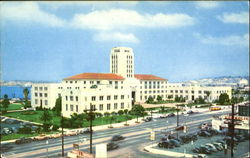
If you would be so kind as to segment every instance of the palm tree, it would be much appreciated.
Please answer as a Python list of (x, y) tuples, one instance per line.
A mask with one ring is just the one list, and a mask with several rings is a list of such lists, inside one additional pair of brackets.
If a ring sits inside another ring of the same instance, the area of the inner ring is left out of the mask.
[(25, 101), (29, 100), (28, 99), (28, 96), (29, 92), (28, 88), (25, 88), (23, 91), (23, 93)]
[(207, 98), (206, 98), (209, 103), (209, 97), (211, 93), (211, 91), (204, 91), (205, 95), (206, 93)]

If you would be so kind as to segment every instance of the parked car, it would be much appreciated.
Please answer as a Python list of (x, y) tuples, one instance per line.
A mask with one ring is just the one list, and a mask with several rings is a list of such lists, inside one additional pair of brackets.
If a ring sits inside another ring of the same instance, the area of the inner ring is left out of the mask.
[(111, 142), (107, 144), (107, 149), (108, 151), (116, 149), (120, 146), (119, 145), (113, 142)]
[(153, 120), (152, 117), (148, 117), (143, 121), (148, 122)]
[(189, 110), (188, 112), (187, 110), (187, 114), (194, 114), (195, 112), (191, 110)]
[(192, 149), (192, 152), (196, 153), (200, 153), (201, 152), (199, 147), (194, 147), (196, 148)]
[(60, 133), (57, 133), (50, 135), (50, 138), (54, 139), (57, 138), (61, 137), (61, 134)]
[(125, 139), (126, 138), (120, 135), (114, 135), (111, 140), (113, 141), (117, 141)]
[(208, 157), (204, 154), (200, 154), (198, 155), (194, 155), (193, 158), (206, 158)]
[(212, 152), (209, 148), (203, 145), (201, 146), (200, 147), (200, 153), (205, 154), (211, 154)]
[(199, 132), (198, 133), (199, 136), (207, 137), (211, 137), (213, 135), (206, 131), (201, 131)]
[(213, 143), (213, 144), (216, 148), (219, 152), (220, 151), (223, 150), (224, 146), (220, 143)]
[(170, 113), (166, 116), (171, 117), (175, 116), (175, 114), (174, 113)]
[(77, 135), (77, 132), (75, 131), (70, 131), (66, 132), (66, 135), (69, 136), (73, 136)]
[(239, 142), (244, 142), (245, 141), (245, 137), (242, 135), (236, 135), (235, 137), (238, 141)]
[(48, 139), (49, 137), (44, 134), (42, 134), (33, 138), (35, 139), (33, 140), (37, 140), (36, 141)]
[(170, 148), (170, 149), (174, 148), (174, 144), (169, 142), (168, 140), (166, 141), (162, 141), (158, 143), (158, 146), (162, 148)]
[(212, 152), (217, 152), (218, 151), (214, 145), (212, 144), (206, 144), (205, 146), (209, 148)]
[(184, 126), (182, 125), (175, 128), (176, 131), (184, 130)]
[(170, 139), (169, 142), (171, 144), (175, 147), (180, 147), (180, 142), (178, 142), (178, 141), (174, 139)]
[(21, 138), (16, 140), (15, 143), (17, 144), (21, 144), (28, 143), (32, 142), (32, 138), (27, 138), (23, 137)]

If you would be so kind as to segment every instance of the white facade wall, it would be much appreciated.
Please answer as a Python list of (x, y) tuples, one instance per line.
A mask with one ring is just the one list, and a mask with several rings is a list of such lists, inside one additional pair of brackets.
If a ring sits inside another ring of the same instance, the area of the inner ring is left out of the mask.
[(123, 47), (116, 47), (111, 49), (110, 58), (110, 73), (113, 73), (118, 74), (124, 77), (125, 78), (133, 78), (134, 76), (134, 56), (133, 51), (131, 48)]
[(126, 89), (121, 90), (117, 89), (114, 89), (112, 85), (98, 85), (98, 87), (97, 88), (81, 89), (65, 89), (62, 94), (62, 112), (65, 117), (69, 117), (74, 113), (79, 113), (77, 114), (83, 113), (85, 109), (90, 109), (90, 105), (91, 105), (95, 106), (96, 112), (104, 113), (107, 112), (117, 112), (120, 110), (124, 110), (126, 109), (131, 110), (132, 106), (131, 99), (131, 94), (130, 90)]
[(61, 94), (61, 90), (57, 87), (59, 87), (62, 85), (59, 83), (36, 83), (38, 84), (33, 84), (31, 90), (31, 103), (32, 107), (37, 107), (41, 106), (43, 107), (52, 109), (55, 105), (56, 99), (60, 96), (57, 96)]
[(163, 100), (166, 100), (167, 98), (166, 94), (167, 92), (167, 80), (140, 80), (139, 82), (140, 84), (139, 89), (140, 87), (139, 96), (139, 102), (146, 102), (149, 97), (150, 96), (154, 98), (155, 99), (158, 97), (156, 96), (161, 96)]

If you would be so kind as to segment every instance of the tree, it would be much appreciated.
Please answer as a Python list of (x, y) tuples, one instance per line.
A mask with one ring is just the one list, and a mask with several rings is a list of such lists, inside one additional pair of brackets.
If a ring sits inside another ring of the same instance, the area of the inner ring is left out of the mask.
[(157, 97), (157, 101), (159, 102), (162, 101), (162, 98), (159, 94)]
[(73, 113), (71, 116), (70, 121), (71, 127), (74, 128), (78, 128), (83, 127), (83, 120), (86, 119), (87, 115), (86, 117), (86, 114), (81, 114)]
[(138, 122), (138, 118), (139, 116), (143, 116), (143, 114), (145, 110), (143, 106), (139, 104), (135, 104), (132, 109), (133, 110), (131, 110), (133, 115), (136, 115), (137, 119), (137, 123)]
[(7, 112), (7, 109), (10, 103), (8, 97), (7, 93), (6, 95), (5, 93), (4, 98), (2, 102), (3, 108), (5, 109), (4, 112)]
[(48, 110), (46, 109), (45, 108), (40, 118), (43, 122), (43, 127), (44, 131), (47, 131), (45, 132), (49, 131), (49, 127), (50, 128), (52, 124), (51, 123), (52, 117)]
[(209, 101), (209, 97), (211, 93), (211, 91), (205, 91), (203, 92), (207, 95), (206, 96), (207, 101)]
[(56, 100), (55, 107), (54, 106), (53, 111), (55, 111), (55, 113), (57, 116), (61, 116), (62, 104), (62, 99), (60, 95)]
[(23, 93), (25, 101), (29, 100), (28, 99), (28, 96), (29, 92), (28, 88), (24, 88)]
[(123, 110), (119, 110), (118, 113), (119, 115), (123, 115), (124, 113), (124, 111)]
[(111, 111), (111, 115), (113, 115), (113, 116), (117, 114), (114, 110), (112, 113)]
[(110, 113), (109, 112), (105, 112), (104, 115), (105, 117), (110, 116)]
[(151, 104), (155, 101), (154, 100), (152, 96), (149, 96), (146, 102), (146, 103)]
[(195, 99), (195, 103), (200, 104), (204, 104), (205, 102), (205, 101), (202, 97), (198, 96), (200, 97)]
[(31, 107), (31, 104), (29, 100), (28, 102), (28, 96), (29, 92), (28, 88), (24, 88), (23, 92), (24, 98), (24, 104), (23, 105), (25, 109)]
[(112, 123), (115, 119), (115, 117), (114, 116), (110, 116), (110, 126), (108, 127), (112, 128)]
[(173, 95), (168, 95), (168, 99), (172, 99), (173, 97)]
[(219, 104), (223, 105), (227, 103), (229, 103), (229, 97), (227, 93), (224, 93), (220, 94), (218, 102), (219, 102)]
[(164, 113), (165, 111), (165, 107), (163, 106), (161, 106), (159, 111), (161, 112), (159, 113)]
[(125, 109), (124, 112), (126, 121), (126, 125), (129, 125), (127, 124), (128, 116), (128, 109)]

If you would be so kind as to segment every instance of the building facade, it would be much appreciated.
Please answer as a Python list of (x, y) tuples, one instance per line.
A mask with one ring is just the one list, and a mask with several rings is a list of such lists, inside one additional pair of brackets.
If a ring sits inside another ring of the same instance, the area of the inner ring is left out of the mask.
[(132, 48), (122, 47), (116, 47), (111, 49), (110, 58), (110, 73), (83, 73), (63, 79), (61, 83), (41, 84), (32, 84), (32, 107), (42, 106), (48, 108), (54, 108), (56, 99), (60, 96), (62, 97), (62, 112), (64, 116), (69, 117), (74, 113), (81, 113), (85, 110), (90, 108), (92, 104), (99, 113), (111, 112), (117, 112), (126, 109), (130, 110), (135, 102), (142, 103), (146, 102), (150, 96), (155, 99), (159, 96), (161, 96), (163, 100), (172, 99), (179, 97), (185, 98), (185, 100), (191, 102), (200, 97), (208, 100), (209, 101), (213, 101), (219, 98), (220, 94), (227, 93), (231, 99), (231, 87), (205, 87), (192, 85), (190, 86), (185, 86), (181, 84), (169, 83), (168, 80), (154, 75), (144, 74), (134, 74), (135, 70), (134, 59), (134, 54)]

